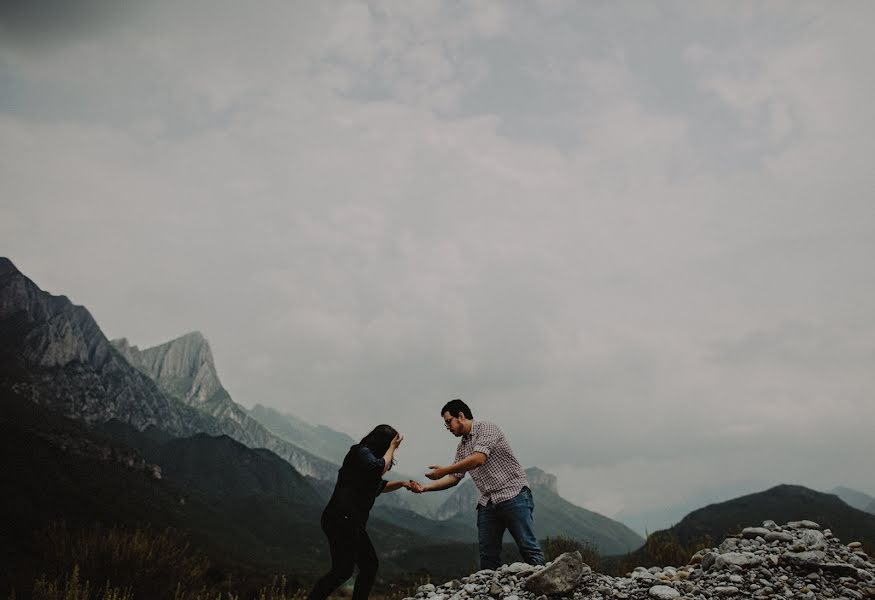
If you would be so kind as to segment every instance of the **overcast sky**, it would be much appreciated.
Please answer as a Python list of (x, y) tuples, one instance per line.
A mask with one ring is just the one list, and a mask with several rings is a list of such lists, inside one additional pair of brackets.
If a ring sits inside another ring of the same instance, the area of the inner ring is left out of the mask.
[(43, 288), (87, 306), (109, 338), (126, 337), (141, 349), (199, 329), (211, 343), (221, 378), (236, 401), (247, 407), (259, 402), (360, 437), (375, 424), (389, 421), (407, 435), (398, 467), (411, 474), (451, 460), (456, 441), (445, 432), (437, 410), (448, 398), (463, 397), (478, 416), (501, 424), (524, 463), (559, 474), (560, 492), (577, 503), (613, 517), (663, 507), (718, 487), (732, 491), (787, 481), (826, 490), (840, 483), (875, 495), (875, 201), (875, 37), (875, 2), (783, 2), (290, 2), (19, 0), (0, 3), (0, 251)]

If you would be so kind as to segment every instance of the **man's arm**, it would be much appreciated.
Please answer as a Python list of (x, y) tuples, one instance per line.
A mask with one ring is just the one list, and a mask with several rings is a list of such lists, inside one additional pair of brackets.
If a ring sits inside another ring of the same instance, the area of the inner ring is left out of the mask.
[(423, 485), (419, 484), (419, 492), (414, 488), (410, 490), (416, 493), (439, 491), (447, 489), (458, 485), (460, 478), (453, 475), (448, 475), (429, 484)]
[(438, 480), (447, 475), (455, 473), (464, 473), (477, 468), (485, 463), (487, 459), (487, 454), (480, 452), (473, 452), (472, 454), (456, 463), (445, 467), (437, 465), (433, 465), (428, 468), (433, 469), (426, 474), (426, 477), (432, 480)]

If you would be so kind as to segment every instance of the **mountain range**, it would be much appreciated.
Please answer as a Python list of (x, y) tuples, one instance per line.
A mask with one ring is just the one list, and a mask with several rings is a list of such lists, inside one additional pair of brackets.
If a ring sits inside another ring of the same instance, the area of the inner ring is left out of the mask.
[[(0, 258), (0, 465), (13, 483), (0, 501), (5, 520), (0, 527), (0, 557), (17, 583), (30, 581), (47, 558), (33, 535), (59, 523), (82, 532), (106, 522), (117, 526), (169, 528), (184, 536), (210, 557), (216, 570), (256, 578), (280, 571), (309, 577), (328, 563), (327, 546), (319, 528), (319, 513), (331, 491), (340, 459), (354, 439), (323, 425), (315, 426), (260, 405), (249, 411), (235, 402), (221, 384), (207, 339), (197, 331), (143, 351), (123, 338), (110, 343), (85, 307), (43, 291), (5, 258)], [(387, 577), (424, 571), (446, 577), (476, 561), (476, 490), (468, 478), (448, 494), (385, 494), (375, 506), (369, 525)], [(818, 518), (838, 533), (875, 541), (874, 516), (848, 506), (840, 498), (791, 485), (691, 512), (670, 533), (688, 540), (698, 535), (722, 535), (736, 525), (754, 522), (760, 517), (775, 519)], [(562, 536), (592, 543), (604, 554), (625, 554), (642, 545), (641, 537), (621, 523), (574, 505), (561, 497), (555, 476), (533, 467), (527, 471), (537, 508), (536, 522), (540, 536)], [(860, 505), (865, 495), (850, 499)]]
[[(717, 543), (728, 535), (740, 532), (745, 526), (770, 520), (780, 523), (805, 520), (812, 520), (824, 528), (828, 528), (843, 541), (862, 541), (875, 547), (875, 515), (853, 508), (836, 495), (816, 491), (803, 486), (782, 484), (763, 491), (742, 496), (703, 507), (691, 512), (673, 527), (653, 533), (648, 540), (648, 545), (656, 540), (675, 541), (683, 547), (690, 548), (705, 541)], [(631, 562), (638, 564), (647, 564), (653, 561), (646, 546), (633, 553)]]
[(836, 495), (851, 507), (873, 514), (875, 514), (875, 498), (861, 491), (843, 486), (837, 486), (828, 493)]
[[(278, 457), (300, 476), (273, 482), (285, 490), (284, 500), (314, 506), (324, 503), (338, 468), (335, 461), (353, 440), (324, 426), (313, 427), (287, 414), (280, 420), (264, 406), (250, 412), (235, 403), (219, 379), (207, 340), (198, 331), (143, 351), (123, 338), (110, 343), (85, 307), (74, 305), (67, 297), (45, 293), (4, 257), (0, 260), (0, 392), (27, 400), (55, 414), (82, 423), (134, 449), (156, 465), (175, 486), (193, 486), (205, 493), (206, 481), (214, 482), (206, 497), (216, 500), (240, 499), (240, 495), (221, 496), (220, 491), (234, 483), (218, 475), (233, 475), (248, 484), (243, 487), (263, 496), (278, 497), (262, 487), (250, 485), (255, 474), (242, 467), (229, 472), (211, 470), (199, 462), (179, 463), (180, 457), (202, 456), (206, 447), (233, 465), (243, 455), (250, 466), (256, 453), (263, 464), (267, 455)], [(430, 538), (476, 540), (473, 503), (468, 503), (465, 511), (445, 515), (441, 521), (431, 518), (447, 498), (439, 494), (386, 494), (375, 507), (375, 515), (402, 524)], [(583, 527), (577, 532), (588, 540), (600, 538), (600, 532)], [(200, 471), (213, 475), (196, 484), (191, 478)], [(413, 511), (395, 498), (420, 503)], [(632, 534), (622, 548), (642, 542)], [(604, 518), (613, 527), (623, 527)], [(260, 423), (272, 423), (272, 430)], [(545, 520), (550, 511), (542, 509)]]

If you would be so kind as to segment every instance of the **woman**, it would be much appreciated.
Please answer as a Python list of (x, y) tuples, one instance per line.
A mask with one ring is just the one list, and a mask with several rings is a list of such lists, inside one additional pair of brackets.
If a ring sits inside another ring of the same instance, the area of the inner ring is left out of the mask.
[(321, 526), (329, 541), (332, 564), (331, 570), (319, 580), (307, 600), (323, 600), (352, 575), (354, 565), (358, 565), (359, 573), (355, 583), (352, 600), (366, 600), (376, 577), (378, 562), (377, 556), (366, 530), (367, 518), (377, 496), (381, 493), (394, 491), (400, 488), (415, 489), (419, 485), (412, 481), (387, 481), (381, 478), (394, 464), (394, 454), (403, 438), (395, 429), (384, 424), (378, 426), (363, 438), (360, 443), (352, 446), (343, 461), (333, 494), (322, 515)]

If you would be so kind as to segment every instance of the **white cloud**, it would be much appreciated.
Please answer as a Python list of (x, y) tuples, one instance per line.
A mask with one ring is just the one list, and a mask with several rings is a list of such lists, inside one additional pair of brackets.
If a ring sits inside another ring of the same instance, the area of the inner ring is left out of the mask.
[[(201, 23), (202, 7), (159, 6), (85, 41), (67, 41), (63, 52), (6, 45), (0, 55), (0, 75), (18, 78), (26, 103), (0, 102), (0, 230), (9, 256), (44, 288), (89, 306), (107, 333), (143, 346), (198, 328), (210, 338), (223, 380), (239, 403), (264, 402), (359, 435), (376, 421), (393, 421), (409, 435), (403, 465), (408, 473), (453, 453), (436, 413), (443, 401), (460, 396), (507, 429), (524, 463), (557, 468), (568, 497), (610, 514), (645, 508), (726, 480), (774, 479), (821, 485), (831, 480), (875, 492), (865, 458), (875, 449), (859, 424), (870, 422), (872, 280), (868, 274), (875, 221), (867, 197), (873, 128), (867, 33), (844, 19), (775, 35), (795, 10), (792, 5), (767, 14), (685, 8), (673, 19), (624, 7), (553, 6), (544, 16), (533, 6), (477, 3), (452, 8), (442, 3), (349, 4), (306, 9), (282, 3), (239, 14), (233, 6), (216, 5)], [(822, 470), (812, 474), (801, 438), (831, 440)]]

